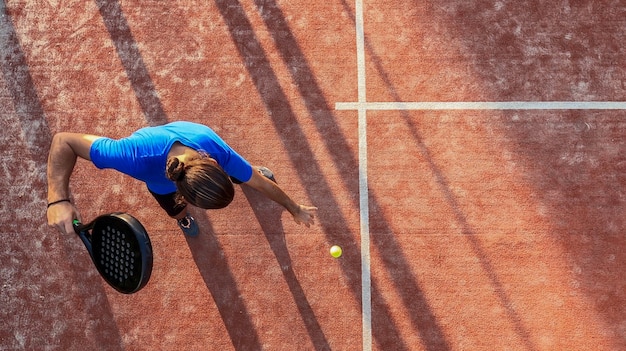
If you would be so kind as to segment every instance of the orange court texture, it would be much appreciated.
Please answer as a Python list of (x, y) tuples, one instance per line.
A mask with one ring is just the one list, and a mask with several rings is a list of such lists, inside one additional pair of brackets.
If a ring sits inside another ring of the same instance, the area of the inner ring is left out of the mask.
[[(359, 111), (335, 109), (335, 103), (357, 102), (361, 91), (369, 102), (576, 101), (626, 102), (626, 4), (622, 1), (397, 0), (363, 1), (363, 62), (358, 61), (359, 1), (218, 0), (214, 1), (112, 0), (0, 0), (0, 131), (2, 158), (0, 248), (0, 350), (594, 350), (626, 350), (626, 118), (624, 108), (605, 110), (364, 110), (366, 125), (359, 125)], [(139, 219), (151, 235), (155, 258), (151, 281), (134, 295), (118, 294), (99, 277), (78, 237), (60, 235), (46, 224), (46, 159), (52, 134), (64, 131), (123, 137), (144, 126), (163, 124), (178, 119), (208, 124), (251, 163), (271, 167), (280, 185), (297, 201), (319, 207), (317, 224), (310, 228), (296, 225), (282, 208), (249, 189), (239, 186), (232, 206), (218, 211), (191, 210), (202, 227), (198, 238), (185, 238), (140, 182), (110, 170), (97, 170), (88, 162), (79, 160), (70, 182), (74, 200), (85, 221), (107, 212), (127, 211)], [(327, 250), (336, 243), (344, 249), (337, 260)], [(363, 300), (361, 292), (370, 290), (371, 300)]]

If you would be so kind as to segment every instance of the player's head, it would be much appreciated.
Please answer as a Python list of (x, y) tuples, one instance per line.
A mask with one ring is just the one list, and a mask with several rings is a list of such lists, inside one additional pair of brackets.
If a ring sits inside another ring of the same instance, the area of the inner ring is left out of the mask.
[(194, 206), (205, 209), (219, 209), (228, 206), (232, 201), (234, 197), (234, 187), (229, 177), (215, 161), (208, 157), (200, 157), (188, 159), (183, 162), (176, 157), (170, 157), (167, 162), (166, 170), (166, 174), (169, 179), (175, 182), (181, 202), (184, 201)]

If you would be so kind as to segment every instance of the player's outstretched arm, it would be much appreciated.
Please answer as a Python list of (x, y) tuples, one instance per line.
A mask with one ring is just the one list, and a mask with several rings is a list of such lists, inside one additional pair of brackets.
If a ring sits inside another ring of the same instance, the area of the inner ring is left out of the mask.
[(275, 183), (262, 175), (258, 172), (254, 171), (251, 179), (247, 182), (245, 184), (255, 189), (263, 194), (267, 197), (283, 206), (290, 212), (293, 217), (295, 222), (299, 224), (303, 224), (309, 228), (314, 222), (317, 211), (316, 207), (302, 205), (295, 202)]
[(93, 135), (73, 133), (58, 133), (53, 136), (48, 157), (47, 171), (48, 191), (47, 199), (49, 204), (47, 212), (48, 225), (58, 228), (61, 232), (68, 233), (73, 232), (72, 221), (75, 219), (81, 219), (79, 213), (72, 203), (65, 201), (70, 199), (69, 183), (70, 177), (76, 163), (78, 157), (90, 160), (89, 152), (92, 144), (99, 137)]

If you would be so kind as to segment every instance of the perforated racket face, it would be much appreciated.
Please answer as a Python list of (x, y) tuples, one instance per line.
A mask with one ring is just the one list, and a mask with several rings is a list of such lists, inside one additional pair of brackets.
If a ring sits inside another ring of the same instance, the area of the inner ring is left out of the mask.
[(119, 291), (126, 293), (134, 292), (141, 287), (144, 273), (143, 268), (143, 260), (140, 243), (133, 230), (127, 223), (114, 217), (111, 217), (104, 221), (100, 221), (96, 223), (92, 231), (92, 248), (93, 260), (104, 279)]

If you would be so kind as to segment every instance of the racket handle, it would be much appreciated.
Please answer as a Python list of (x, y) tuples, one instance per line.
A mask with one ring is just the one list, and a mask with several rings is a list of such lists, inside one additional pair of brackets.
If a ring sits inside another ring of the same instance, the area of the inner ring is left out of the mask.
[(92, 253), (91, 234), (87, 232), (88, 228), (87, 227), (82, 225), (82, 224), (79, 219), (74, 219), (72, 222), (75, 233), (79, 236), (86, 247), (90, 255), (92, 255)]
[(79, 234), (82, 228), (82, 224), (79, 219), (74, 219), (72, 222), (74, 230), (75, 230), (76, 234)]

